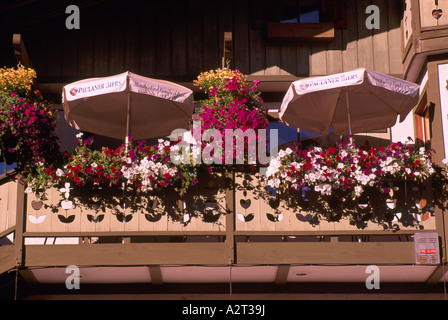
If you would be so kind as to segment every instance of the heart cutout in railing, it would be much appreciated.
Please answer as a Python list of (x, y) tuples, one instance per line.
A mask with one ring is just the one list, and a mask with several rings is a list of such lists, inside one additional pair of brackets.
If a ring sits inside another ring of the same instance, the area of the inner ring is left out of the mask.
[(37, 211), (38, 210), (40, 210), (42, 208), (43, 204), (43, 202), (39, 200), (40, 201), (32, 200), (31, 203), (32, 208)]
[(68, 210), (72, 208), (73, 206), (73, 202), (68, 200), (65, 200), (61, 202), (61, 206), (64, 210)]
[(442, 17), (443, 13), (442, 9), (434, 9), (432, 12), (432, 16), (436, 19), (438, 20), (439, 19)]
[(248, 209), (251, 205), (251, 200), (249, 199), (241, 199), (240, 202), (241, 208), (242, 206), (245, 210)]

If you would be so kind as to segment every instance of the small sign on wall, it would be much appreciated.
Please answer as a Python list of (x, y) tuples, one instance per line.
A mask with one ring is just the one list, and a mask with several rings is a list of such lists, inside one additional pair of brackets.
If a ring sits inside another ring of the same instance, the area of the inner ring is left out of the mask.
[(429, 233), (415, 233), (414, 236), (415, 258), (415, 263), (420, 265), (425, 264), (439, 264), (440, 262), (439, 245), (438, 234), (434, 232)]

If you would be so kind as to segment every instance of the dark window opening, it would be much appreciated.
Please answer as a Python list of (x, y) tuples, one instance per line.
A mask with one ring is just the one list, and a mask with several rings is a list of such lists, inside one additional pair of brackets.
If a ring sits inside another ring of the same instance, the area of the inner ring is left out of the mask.
[(251, 25), (252, 29), (262, 29), (266, 27), (268, 23), (334, 23), (335, 28), (346, 28), (346, 0), (251, 0), (252, 7), (251, 14)]
[(317, 23), (321, 22), (320, 20), (321, 2), (314, 0), (282, 0), (280, 3), (280, 22), (287, 23)]

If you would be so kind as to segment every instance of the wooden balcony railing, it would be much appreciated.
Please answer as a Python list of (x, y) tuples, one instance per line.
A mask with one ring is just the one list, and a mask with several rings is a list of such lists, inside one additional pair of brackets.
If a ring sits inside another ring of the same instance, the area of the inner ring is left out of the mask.
[[(356, 224), (356, 218), (342, 212), (344, 208), (330, 208), (325, 212), (317, 213), (303, 205), (316, 200), (312, 190), (302, 194), (298, 192), (290, 197), (297, 200), (296, 204), (280, 201), (266, 190), (258, 174), (235, 174), (235, 185), (227, 189), (215, 185), (210, 181), (199, 184), (191, 195), (183, 198), (161, 192), (159, 196), (148, 196), (146, 208), (140, 207), (136, 209), (130, 204), (126, 210), (122, 207), (108, 208), (78, 206), (65, 210), (60, 205), (60, 192), (55, 189), (47, 190), (47, 200), (43, 202), (33, 194), (24, 196), (25, 206), (24, 229), (25, 235), (78, 235), (85, 234), (91, 236), (113, 234), (158, 235), (170, 234), (185, 235), (225, 235), (228, 221), (227, 215), (234, 213), (234, 230), (237, 234), (260, 235), (264, 233), (283, 235), (327, 234), (336, 232), (359, 234), (366, 232), (381, 232), (388, 228), (372, 219), (360, 218), (363, 223)], [(376, 203), (358, 204), (361, 215), (363, 206), (375, 206), (378, 214), (386, 210), (390, 218), (389, 231), (403, 230), (435, 230), (435, 220), (430, 188), (402, 182), (401, 187), (396, 187), (394, 203), (387, 203), (387, 198), (375, 199)], [(4, 232), (15, 225), (17, 202), (22, 195), (18, 195), (18, 182), (8, 181), (0, 185), (0, 232)], [(302, 208), (296, 205), (302, 201)], [(334, 204), (340, 207), (346, 204)]]
[[(172, 198), (169, 206), (163, 196), (150, 198), (153, 205), (146, 210), (132, 212), (131, 208), (126, 208), (126, 214), (116, 214), (123, 208), (101, 210), (82, 207), (54, 211), (47, 205), (60, 202), (59, 190), (47, 190), (48, 201), (42, 202), (32, 194), (25, 195), (22, 186), (16, 182), (3, 180), (0, 185), (0, 237), (15, 231), (14, 246), (0, 246), (1, 252), (10, 263), (2, 269), (7, 269), (12, 265), (38, 266), (79, 264), (84, 265), (101, 264), (105, 265), (156, 264), (218, 264), (225, 265), (233, 263), (252, 264), (279, 263), (414, 263), (413, 234), (417, 232), (437, 232), (437, 221), (432, 206), (430, 189), (418, 190), (411, 184), (400, 186), (401, 193), (397, 190), (394, 210), (387, 207), (392, 215), (391, 228), (385, 230), (383, 225), (368, 220), (361, 229), (347, 216), (320, 216), (318, 223), (313, 223), (314, 212), (295, 207), (289, 207), (287, 202), (279, 202), (265, 190), (262, 197), (255, 186), (263, 186), (257, 174), (236, 174), (231, 177), (235, 183), (228, 185), (210, 181), (200, 184), (193, 196), (184, 199)], [(379, 211), (386, 207), (385, 203), (378, 205)], [(411, 224), (405, 215), (414, 220)], [(422, 196), (425, 205), (422, 209)], [(406, 207), (406, 198), (410, 202)]]

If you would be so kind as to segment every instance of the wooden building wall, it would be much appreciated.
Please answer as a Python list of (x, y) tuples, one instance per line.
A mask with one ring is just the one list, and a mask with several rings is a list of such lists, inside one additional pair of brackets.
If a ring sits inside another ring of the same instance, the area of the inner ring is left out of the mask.
[[(192, 0), (185, 1), (167, 0), (156, 2), (128, 2), (124, 5), (116, 1), (90, 1), (90, 5), (79, 4), (81, 21), (80, 30), (68, 30), (65, 26), (65, 3), (61, 2), (53, 8), (39, 9), (31, 16), (15, 15), (15, 19), (7, 17), (5, 33), (21, 33), (34, 67), (37, 71), (41, 82), (52, 83), (62, 83), (87, 77), (111, 75), (129, 70), (146, 76), (185, 81), (190, 81), (203, 71), (221, 67), (224, 47), (224, 32), (233, 32), (232, 52), (233, 58), (231, 67), (259, 77), (265, 76), (288, 75), (299, 77), (336, 73), (363, 67), (398, 76), (402, 76), (401, 49), (402, 34), (400, 28), (402, 9), (401, 0), (356, 0), (334, 1), (346, 17), (345, 27), (334, 29), (334, 41), (326, 42), (272, 40), (267, 38), (266, 25), (256, 24), (260, 9), (272, 5), (275, 1), (236, 0), (218, 1)], [(367, 18), (366, 7), (372, 3), (380, 7), (380, 30), (369, 30), (365, 24)]]

